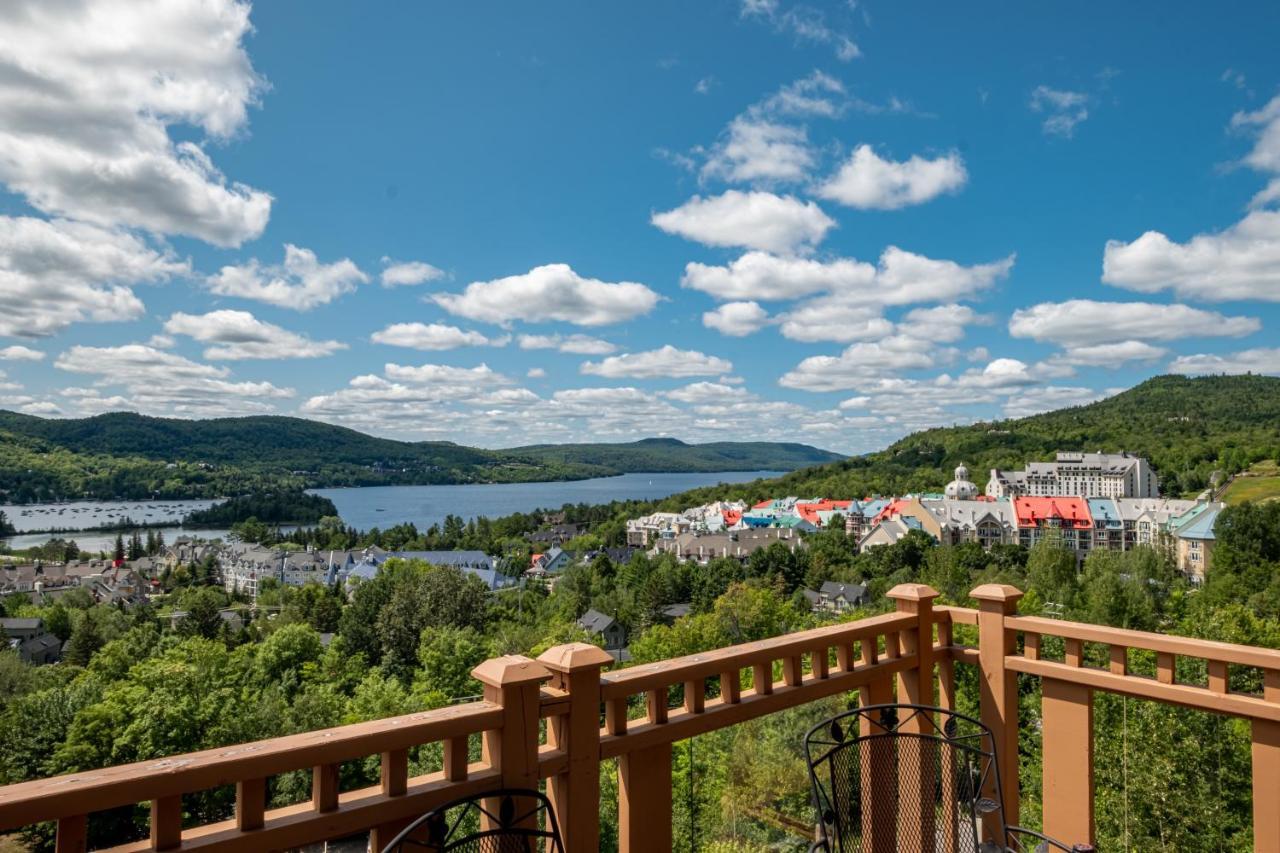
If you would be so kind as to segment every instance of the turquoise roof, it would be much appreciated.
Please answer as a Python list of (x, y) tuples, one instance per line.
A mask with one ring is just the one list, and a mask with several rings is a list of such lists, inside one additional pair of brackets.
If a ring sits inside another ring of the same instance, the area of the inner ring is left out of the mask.
[(1103, 521), (1110, 527), (1123, 527), (1123, 521), (1120, 517), (1114, 501), (1109, 498), (1096, 497), (1087, 499), (1089, 513), (1094, 522)]
[(1176, 534), (1181, 538), (1204, 540), (1215, 540), (1214, 527), (1216, 520), (1221, 510), (1215, 507), (1202, 512), (1190, 523), (1180, 528)]

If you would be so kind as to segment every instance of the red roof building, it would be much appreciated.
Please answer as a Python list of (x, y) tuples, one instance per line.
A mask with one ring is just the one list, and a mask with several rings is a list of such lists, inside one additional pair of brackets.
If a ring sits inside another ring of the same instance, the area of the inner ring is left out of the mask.
[(1013, 500), (1019, 534), (1019, 543), (1029, 548), (1051, 531), (1059, 531), (1064, 546), (1079, 551), (1088, 550), (1091, 541), (1093, 523), (1086, 499), (1072, 496), (1056, 496), (1052, 497), (1018, 497)]

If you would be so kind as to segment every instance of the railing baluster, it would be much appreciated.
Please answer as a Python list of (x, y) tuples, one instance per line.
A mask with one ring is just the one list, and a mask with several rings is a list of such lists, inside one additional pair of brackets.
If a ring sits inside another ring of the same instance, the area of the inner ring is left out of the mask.
[(836, 646), (837, 669), (841, 672), (849, 672), (853, 670), (856, 660), (852, 643), (842, 643)]
[(335, 810), (338, 805), (339, 772), (340, 764), (324, 764), (313, 767), (312, 792), (312, 802), (313, 810), (317, 812), (327, 812)]
[[(862, 813), (862, 831), (864, 839), (870, 839), (867, 853), (896, 853), (899, 849), (896, 833), (896, 798), (878, 795), (864, 796), (864, 807)], [(878, 739), (870, 743), (867, 761), (861, 763), (861, 791), (872, 792), (886, 781), (895, 777), (895, 757), (891, 744), (885, 739)], [(892, 676), (882, 676), (869, 681), (860, 691), (860, 704), (864, 706), (890, 703), (894, 701)], [(871, 720), (862, 715), (859, 719), (860, 736), (866, 737), (876, 733)], [(874, 655), (876, 639), (871, 638), (862, 642), (864, 662), (868, 654)]]
[(390, 796), (403, 796), (407, 790), (408, 768), (408, 751), (403, 749), (381, 753), (380, 783), (383, 794)]
[(687, 713), (694, 714), (700, 714), (704, 712), (705, 702), (705, 681), (700, 678), (684, 682), (684, 708)]
[(1109, 669), (1112, 674), (1119, 675), (1128, 675), (1128, 648), (1123, 646), (1112, 644), (1109, 648)]
[(1160, 683), (1167, 684), (1174, 684), (1176, 672), (1176, 660), (1174, 654), (1165, 652), (1157, 652), (1157, 679)]
[[(1252, 772), (1254, 848), (1257, 853), (1280, 850), (1280, 809), (1276, 808), (1276, 792), (1280, 790), (1280, 723), (1255, 719), (1252, 723)], [(1280, 703), (1280, 670), (1264, 670), (1264, 691), (1263, 696), (1266, 701)]]
[(443, 770), (447, 781), (464, 781), (468, 777), (469, 755), (469, 739), (465, 736), (459, 736), (445, 740), (443, 746), (444, 751)]
[(622, 697), (606, 701), (605, 729), (611, 735), (626, 735), (628, 722), (628, 697)]
[(773, 668), (771, 660), (761, 663), (753, 664), (753, 687), (756, 695), (770, 695), (773, 691)]
[(1211, 692), (1227, 694), (1229, 688), (1228, 675), (1228, 665), (1225, 661), (1215, 660), (1208, 660), (1208, 687)]
[(741, 696), (741, 671), (735, 668), (720, 674), (720, 692), (723, 704), (739, 704)]
[(1079, 667), (1083, 665), (1084, 656), (1083, 649), (1083, 641), (1073, 638), (1064, 638), (1064, 661), (1068, 666)]
[(829, 652), (826, 646), (815, 649), (811, 654), (810, 659), (810, 670), (814, 678), (819, 679), (825, 679), (829, 677)]
[(1070, 843), (1092, 843), (1094, 832), (1093, 787), (1093, 754), (1092, 731), (1093, 721), (1092, 690), (1087, 687), (1056, 679), (1045, 678), (1042, 682), (1043, 819), (1046, 834)]
[(1024, 656), (1030, 660), (1040, 660), (1040, 653), (1041, 639), (1039, 634), (1028, 632), (1024, 634)]
[(668, 709), (667, 704), (668, 688), (662, 687), (647, 691), (646, 697), (647, 705), (647, 714), (649, 722), (656, 724), (666, 723), (668, 719)]
[(238, 830), (244, 832), (260, 829), (263, 825), (265, 809), (266, 793), (266, 778), (257, 778), (238, 781), (236, 785), (236, 802), (235, 811)]
[(789, 687), (797, 687), (801, 685), (803, 680), (803, 660), (799, 654), (786, 657), (783, 662), (783, 669), (784, 683)]
[(625, 753), (619, 760), (619, 853), (650, 853), (654, 851), (669, 851), (672, 847), (672, 748), (670, 742)]
[(181, 845), (182, 804), (180, 794), (154, 799), (151, 804), (150, 837), (151, 848), (158, 851), (176, 848)]
[(61, 818), (57, 822), (55, 853), (84, 853), (87, 848), (87, 815), (76, 815), (69, 817)]

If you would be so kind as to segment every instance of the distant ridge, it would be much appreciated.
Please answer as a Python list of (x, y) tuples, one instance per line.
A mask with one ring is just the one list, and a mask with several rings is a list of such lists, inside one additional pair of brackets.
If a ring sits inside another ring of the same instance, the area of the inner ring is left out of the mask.
[(780, 477), (712, 489), (700, 489), (665, 499), (658, 505), (670, 509), (728, 497), (756, 500), (779, 495), (844, 497), (941, 490), (959, 464), (968, 465), (973, 480), (984, 487), (991, 468), (1021, 468), (1028, 460), (1048, 460), (1056, 450), (1130, 451), (1152, 460), (1165, 495), (1194, 495), (1206, 487), (1214, 471), (1234, 472), (1262, 459), (1280, 459), (1280, 378), (1254, 375), (1190, 377), (1168, 375), (1151, 378), (1130, 389), (1094, 403), (1024, 417), (921, 431), (906, 437), (880, 451), (786, 474)]
[(351, 429), (299, 418), (267, 416), (197, 420), (169, 419), (119, 412), (78, 419), (50, 419), (0, 410), (0, 500), (19, 502), (65, 498), (226, 497), (266, 487), (320, 487), (367, 485), (553, 481), (640, 472), (714, 472), (738, 470), (787, 470), (843, 458), (837, 454), (800, 444), (740, 443), (686, 444), (675, 439), (658, 438), (623, 444), (542, 445), (502, 450), (476, 449), (445, 441), (407, 442), (370, 436)]

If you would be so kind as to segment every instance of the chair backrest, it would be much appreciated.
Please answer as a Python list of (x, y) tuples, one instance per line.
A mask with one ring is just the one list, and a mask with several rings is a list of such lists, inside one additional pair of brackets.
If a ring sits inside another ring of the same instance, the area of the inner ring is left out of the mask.
[(950, 710), (916, 705), (874, 705), (841, 714), (814, 727), (804, 736), (814, 802), (820, 822), (820, 833), (830, 853), (860, 853), (866, 851), (954, 850), (958, 853), (984, 853), (988, 850), (1004, 850), (1006, 836), (994, 743), (990, 730), (979, 721)]
[(545, 853), (565, 853), (554, 811), (547, 797), (536, 790), (516, 789), (500, 789), (456, 800), (417, 819), (398, 835), (383, 849), (382, 853)]

